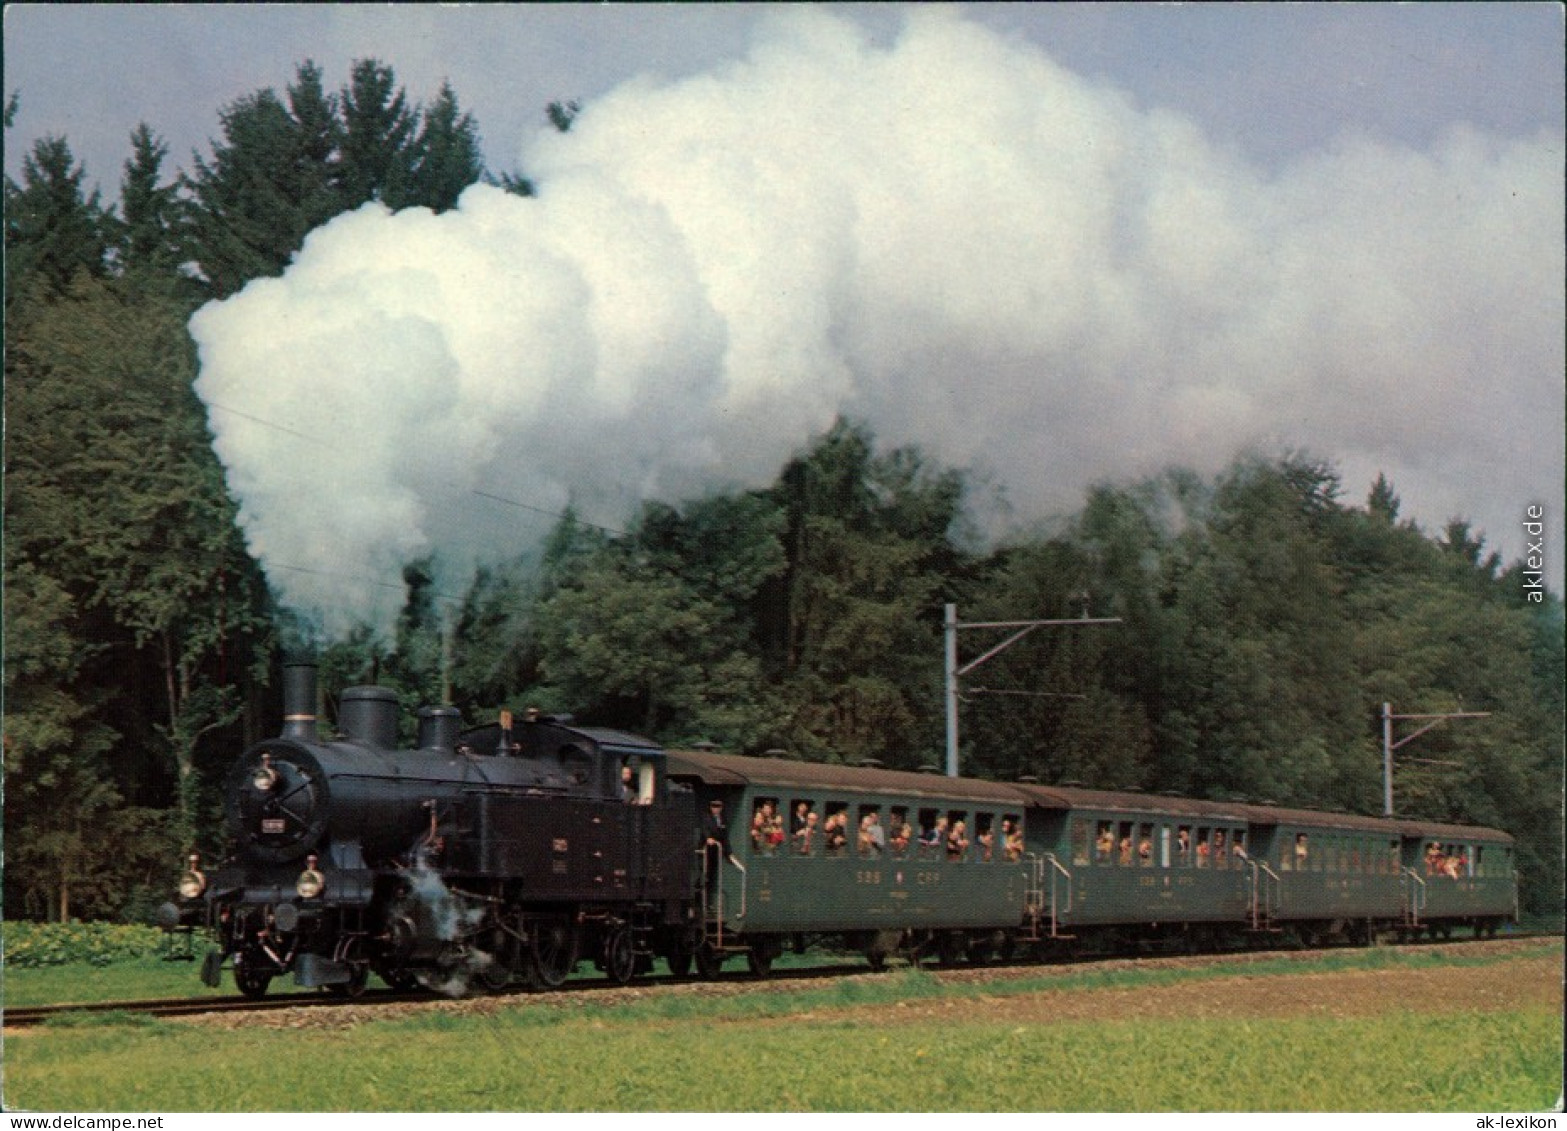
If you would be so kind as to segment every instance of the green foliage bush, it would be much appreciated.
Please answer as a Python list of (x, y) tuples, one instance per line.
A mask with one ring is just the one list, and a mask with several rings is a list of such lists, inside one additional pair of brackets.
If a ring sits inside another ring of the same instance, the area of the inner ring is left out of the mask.
[(156, 927), (110, 923), (54, 923), (6, 922), (3, 927), (4, 962), (9, 966), (21, 968), (86, 964), (98, 966), (161, 955), (165, 944), (163, 932)]

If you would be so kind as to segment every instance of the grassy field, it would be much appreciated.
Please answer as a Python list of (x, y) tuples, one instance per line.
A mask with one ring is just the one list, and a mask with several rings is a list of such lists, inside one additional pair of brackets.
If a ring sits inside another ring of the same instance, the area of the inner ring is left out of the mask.
[[(1561, 1086), (1562, 1032), (1559, 1005), (1543, 996), (1497, 1009), (1417, 1012), (1399, 1008), (1372, 1017), (1166, 1017), (1154, 1022), (1104, 1018), (1024, 1024), (998, 1016), (1042, 993), (1080, 995), (1130, 990), (1143, 996), (1223, 987), (1235, 968), (1047, 972), (1015, 981), (953, 986), (917, 970), (792, 989), (771, 988), (724, 996), (653, 992), (607, 1005), (526, 1001), (480, 1013), (427, 1008), (397, 1018), (318, 1028), (227, 1027), (127, 1017), (53, 1025), (6, 1038), (5, 1103), (37, 1110), (783, 1111), (866, 1110), (1309, 1110), (1410, 1111), (1539, 1110), (1555, 1103)], [(1521, 959), (1375, 950), (1251, 963), (1243, 973), (1253, 990), (1308, 975), (1417, 972), (1446, 977)], [(1560, 944), (1545, 951), (1560, 965)]]

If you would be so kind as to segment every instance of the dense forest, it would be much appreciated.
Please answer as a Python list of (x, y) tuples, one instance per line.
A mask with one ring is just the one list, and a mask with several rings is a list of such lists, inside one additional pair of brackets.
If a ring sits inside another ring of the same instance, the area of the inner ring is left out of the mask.
[[(615, 533), (562, 514), (547, 541), (482, 569), (461, 594), (438, 591), (435, 560), (406, 563), (404, 608), (390, 637), (365, 627), (319, 647), (326, 691), (373, 679), (396, 688), (407, 706), (450, 701), (472, 722), (531, 705), (682, 744), (705, 739), (733, 751), (917, 769), (942, 760), (942, 606), (956, 602), (965, 621), (1115, 616), (1120, 624), (1034, 632), (963, 685), (963, 772), (1381, 812), (1380, 711), (1491, 713), (1431, 731), (1401, 753), (1394, 786), (1399, 813), (1503, 826), (1518, 837), (1528, 908), (1561, 910), (1564, 654), (1561, 600), (1529, 601), (1522, 564), (1505, 565), (1461, 519), (1431, 533), (1401, 517), (1395, 486), (1379, 478), (1356, 503), (1329, 460), (1306, 454), (1241, 455), (1215, 478), (1174, 470), (1146, 482), (1102, 484), (1051, 529), (989, 545), (969, 525), (970, 477), (912, 448), (885, 449), (862, 422), (846, 420), (810, 439), (765, 489), (646, 504)], [(307, 62), (283, 94), (264, 89), (222, 108), (210, 154), (170, 172), (167, 148), (148, 125), (132, 134), (116, 205), (105, 206), (63, 137), (40, 139), (5, 190), (4, 905), (9, 918), (137, 917), (164, 896), (183, 848), (221, 846), (221, 783), (236, 750), (278, 727), (278, 662), (292, 625), (245, 546), (193, 385), (197, 359), (185, 325), (197, 306), (282, 270), (312, 228), (367, 201), (444, 210), (477, 180), (529, 194), (526, 178), (484, 169), (477, 125), (448, 86), (427, 105), (411, 101), (388, 66), (365, 59), (336, 93)], [(577, 108), (556, 103), (548, 119), (566, 131)], [(967, 656), (1000, 641), (964, 636)]]

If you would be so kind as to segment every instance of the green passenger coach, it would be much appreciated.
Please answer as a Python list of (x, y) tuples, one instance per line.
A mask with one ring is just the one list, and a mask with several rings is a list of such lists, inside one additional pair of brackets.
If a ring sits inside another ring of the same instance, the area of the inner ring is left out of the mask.
[(717, 925), (707, 960), (743, 949), (754, 967), (765, 968), (784, 945), (805, 934), (838, 936), (877, 965), (901, 945), (930, 946), (946, 960), (1004, 944), (1025, 921), (1032, 870), (1027, 859), (1024, 799), (1013, 786), (928, 774), (680, 751), (669, 755), (669, 775), (693, 786), (701, 813), (715, 797), (723, 803), (733, 861), (720, 861), (716, 878), (704, 876), (704, 915)]
[(877, 967), (892, 953), (976, 961), (1026, 947), (1041, 955), (1096, 950), (1190, 949), (1292, 942), (1370, 944), (1378, 939), (1446, 935), (1460, 925), (1488, 935), (1517, 916), (1513, 840), (1500, 830), (1120, 791), (980, 780), (704, 752), (670, 752), (667, 775), (693, 791), (699, 814), (717, 813), (731, 852), (726, 858), (695, 837), (697, 888), (692, 904), (691, 955), (674, 955), (677, 968), (691, 958), (708, 974), (731, 955), (744, 954), (755, 972), (765, 972), (783, 948), (823, 939), (862, 953)]

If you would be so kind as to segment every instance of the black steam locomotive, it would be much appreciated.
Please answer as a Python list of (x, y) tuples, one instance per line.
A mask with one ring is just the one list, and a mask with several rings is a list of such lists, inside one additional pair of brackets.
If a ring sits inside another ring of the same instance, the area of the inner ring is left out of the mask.
[(215, 987), (228, 961), (241, 992), (259, 998), (273, 978), (292, 971), (298, 984), (356, 996), (372, 971), (393, 987), (499, 988), (518, 976), (543, 988), (561, 983), (582, 959), (594, 959), (615, 980), (628, 981), (656, 955), (688, 967), (701, 930), (692, 901), (696, 816), (692, 790), (669, 780), (661, 749), (637, 737), (533, 715), (460, 732), (455, 708), (422, 708), (415, 750), (398, 749), (398, 703), (392, 690), (373, 686), (349, 688), (339, 698), (338, 735), (326, 740), (317, 733), (314, 666), (285, 667), (285, 724), (282, 734), (249, 750), (236, 765), (224, 792), (233, 856), (208, 877), (194, 856), (180, 882), (178, 902), (163, 905), (159, 921), (173, 932), (207, 928), (219, 944), (206, 958), (202, 979)]

